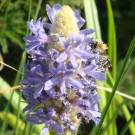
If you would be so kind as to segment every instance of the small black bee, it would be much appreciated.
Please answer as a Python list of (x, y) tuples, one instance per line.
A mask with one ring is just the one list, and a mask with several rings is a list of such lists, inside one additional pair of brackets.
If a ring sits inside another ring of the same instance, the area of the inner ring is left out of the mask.
[(26, 64), (30, 64), (32, 62), (32, 58), (30, 54), (26, 54)]

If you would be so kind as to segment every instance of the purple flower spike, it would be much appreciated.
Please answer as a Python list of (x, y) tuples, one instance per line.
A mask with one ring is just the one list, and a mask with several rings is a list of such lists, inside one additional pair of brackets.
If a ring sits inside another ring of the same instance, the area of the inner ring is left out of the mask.
[[(81, 119), (82, 117), (87, 123), (92, 119), (97, 125), (100, 120), (101, 114), (98, 107), (98, 103), (100, 99), (96, 91), (96, 79), (101, 81), (105, 80), (105, 72), (109, 66), (109, 60), (106, 55), (105, 44), (97, 39), (94, 39), (92, 34), (96, 30), (90, 29), (79, 30), (84, 25), (85, 21), (80, 15), (78, 11), (73, 11), (67, 6), (62, 6), (56, 3), (52, 8), (48, 5), (46, 5), (46, 11), (51, 23), (46, 22), (40, 18), (34, 23), (33, 19), (29, 22), (26, 23), (33, 34), (23, 38), (28, 43), (25, 47), (28, 54), (30, 54), (31, 58), (30, 62), (25, 65), (25, 69), (24, 78), (21, 84), (22, 88), (21, 90), (25, 99), (26, 99), (27, 105), (23, 110), (26, 114), (26, 119), (30, 122), (34, 124), (45, 124), (42, 130), (40, 135), (44, 135), (47, 134), (48, 130), (52, 130), (57, 134), (63, 135), (71, 131), (76, 133)], [(69, 18), (72, 16), (71, 21)]]

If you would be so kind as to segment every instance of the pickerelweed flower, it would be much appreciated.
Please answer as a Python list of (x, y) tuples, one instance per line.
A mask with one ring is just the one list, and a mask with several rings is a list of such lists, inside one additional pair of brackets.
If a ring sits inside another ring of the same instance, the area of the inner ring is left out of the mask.
[(62, 6), (57, 4), (51, 8), (48, 4), (46, 7), (47, 14), (51, 22), (51, 24), (40, 18), (34, 24), (33, 20), (27, 23), (29, 28), (33, 34), (24, 38), (24, 40), (28, 43), (25, 47), (28, 54), (31, 55), (31, 62), (26, 64), (25, 65), (25, 73), (23, 81), (22, 80), (23, 91), (22, 91), (28, 105), (24, 108), (24, 112), (26, 112), (26, 119), (30, 122), (36, 124), (45, 124), (45, 127), (41, 130), (41, 135), (44, 135), (49, 129), (54, 130), (54, 132), (61, 135), (65, 135), (71, 131), (76, 132), (79, 126), (82, 117), (88, 123), (91, 119), (98, 125), (101, 115), (98, 106), (98, 102), (100, 98), (96, 91), (96, 80), (103, 81), (105, 78), (105, 72), (108, 68), (109, 64), (108, 56), (107, 58), (106, 53), (107, 46), (102, 41), (95, 39), (92, 35), (94, 31), (93, 29), (89, 29), (79, 30), (83, 25), (85, 21), (80, 15), (78, 11), (73, 11), (70, 7), (66, 5)]

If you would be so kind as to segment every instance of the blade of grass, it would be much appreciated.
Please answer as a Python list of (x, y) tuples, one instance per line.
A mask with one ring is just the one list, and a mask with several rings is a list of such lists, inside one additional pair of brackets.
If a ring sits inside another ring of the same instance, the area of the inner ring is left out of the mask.
[[(41, 6), (42, 0), (39, 0), (37, 6), (36, 11), (34, 17), (34, 21), (36, 21), (38, 17), (39, 11)], [(31, 30), (29, 34), (31, 35), (32, 34)], [(30, 13), (28, 16), (28, 21), (29, 19), (30, 15), (29, 17)], [(27, 29), (27, 34), (28, 36), (28, 32), (29, 32)], [(30, 10), (29, 13), (31, 12)], [(32, 2), (31, 3), (32, 5)], [(29, 9), (30, 9), (30, 8), (29, 7)]]
[[(19, 125), (17, 124), (19, 117), (21, 111), (22, 113), (22, 108), (19, 107), (21, 107), (20, 104), (21, 99), (22, 100), (20, 96), (19, 96), (17, 92), (13, 91), (12, 92), (8, 92), (10, 93), (9, 98), (7, 95), (8, 102), (5, 115), (5, 118), (2, 129), (4, 131), (7, 120), (6, 118), (8, 118), (6, 116), (9, 111), (10, 107), (13, 97), (17, 100), (13, 102), (16, 102), (16, 108), (17, 106), (16, 110), (19, 110), (17, 112), (17, 116), (18, 116), (16, 120), (18, 120), (16, 122), (16, 126), (14, 128), (15, 132), (18, 132), (15, 130), (18, 130), (17, 126)], [(20, 79), (21, 75), (18, 71), (13, 85), (15, 86), (20, 83)], [(25, 54), (23, 52), (21, 60), (19, 67), (19, 71), (22, 71), (22, 67), (24, 66), (22, 66), (24, 62), (25, 58)], [(6, 92), (7, 93), (2, 93), (5, 95), (8, 93)]]
[(20, 116), (20, 112), (21, 114), (20, 109), (21, 97), (22, 97), (20, 91), (19, 94), (18, 106), (17, 109), (18, 107), (17, 115), (16, 124), (14, 128), (15, 132), (15, 135), (18, 135), (19, 134), (19, 130), (18, 125), (20, 118), (21, 120)]
[(4, 17), (4, 24), (2, 29), (0, 33), (0, 37), (2, 37), (3, 31), (4, 30), (7, 17), (8, 13), (9, 6), (10, 0), (7, 1), (7, 6)]
[(31, 125), (29, 122), (27, 122), (24, 130), (24, 135), (27, 134), (25, 135), (29, 135), (29, 132)]
[[(129, 127), (130, 123), (132, 122), (135, 117), (135, 110), (131, 117), (122, 130), (119, 135), (125, 135), (126, 132)], [(131, 133), (134, 134), (134, 132)]]
[[(12, 114), (13, 113), (8, 112), (7, 119), (8, 119), (8, 123), (13, 129), (15, 127), (16, 123), (16, 119), (17, 119), (16, 115)], [(19, 119), (18, 124), (18, 129), (20, 132), (19, 133), (23, 131), (25, 126), (24, 120), (23, 122), (21, 119)], [(4, 115), (5, 117), (5, 112), (0, 112), (0, 120), (1, 118), (4, 122), (5, 118)], [(2, 132), (1, 131), (1, 133), (2, 133)]]
[(32, 134), (33, 130), (33, 126), (34, 125), (30, 124), (29, 133), (28, 135), (32, 135), (33, 133)]
[(90, 0), (84, 0), (84, 9), (85, 13), (86, 25), (87, 28), (93, 28), (94, 30), (94, 24), (92, 10), (91, 12), (92, 8), (91, 10), (91, 4)]
[[(116, 37), (115, 26), (113, 14), (113, 10), (112, 9), (110, 0), (106, 0), (107, 6), (108, 22), (108, 45), (109, 47), (108, 52), (110, 59), (110, 60), (112, 64), (112, 68), (111, 75), (114, 81), (116, 81), (116, 74), (117, 62), (117, 58), (116, 43)], [(114, 97), (114, 100), (113, 101), (110, 105), (110, 107), (106, 116), (106, 118), (105, 122), (107, 122), (108, 123), (113, 116), (114, 114), (112, 113), (114, 113), (116, 101)], [(117, 134), (116, 122), (115, 119), (114, 120), (108, 128), (106, 128), (106, 133), (107, 135), (110, 134), (110, 135)], [(108, 82), (108, 79), (107, 82), (109, 84), (112, 82)]]
[(134, 50), (135, 44), (135, 35), (130, 45), (125, 58), (124, 61), (122, 68), (117, 79), (115, 83), (111, 94), (108, 100), (108, 102), (102, 114), (101, 120), (96, 130), (95, 134), (99, 134), (97, 133), (99, 132), (102, 125), (105, 117), (110, 105), (115, 93), (115, 92), (117, 89), (122, 78), (125, 68), (127, 65), (129, 59), (131, 55), (133, 50)]
[[(128, 121), (129, 120), (131, 116), (130, 111), (129, 111), (127, 106), (125, 105), (127, 104), (123, 104), (122, 109), (126, 120)], [(116, 95), (115, 98), (118, 104), (120, 104), (124, 103), (124, 102), (123, 98), (119, 95)], [(134, 133), (134, 129), (135, 125), (134, 121), (132, 121), (129, 126), (130, 133), (133, 134)], [(105, 83), (105, 87), (111, 87), (106, 83)], [(102, 131), (103, 133), (105, 129), (103, 129)], [(107, 123), (107, 127), (109, 124), (110, 123)], [(115, 115), (114, 112), (113, 115)], [(129, 68), (130, 68), (130, 67), (129, 66)], [(128, 70), (128, 69), (127, 68), (127, 70)], [(122, 81), (122, 80), (121, 79), (121, 81)], [(113, 82), (112, 81), (112, 83), (113, 83)], [(116, 107), (115, 108), (116, 110)], [(109, 122), (109, 121), (108, 120), (108, 122)]]
[[(7, 52), (7, 49), (6, 49), (7, 48), (7, 44), (5, 42), (3, 42), (5, 40), (3, 39), (3, 32), (5, 27), (5, 24), (7, 19), (7, 15), (8, 15), (9, 3), (10, 3), (10, 0), (7, 0), (7, 7), (6, 6), (5, 15), (4, 15), (4, 22), (3, 22), (3, 26), (0, 32), (0, 43), (1, 43), (2, 49), (5, 52), (6, 51)], [(4, 1), (1, 3), (1, 7), (2, 7), (2, 5), (6, 2)], [(3, 44), (4, 43), (4, 44)], [(5, 49), (6, 49), (6, 50)]]
[(38, 16), (39, 12), (41, 6), (42, 0), (39, 0), (37, 6), (36, 11), (34, 17), (34, 21), (36, 21)]
[[(17, 119), (18, 118), (16, 122), (16, 127), (14, 128), (15, 132), (16, 133), (17, 133), (16, 129), (17, 131), (17, 124), (20, 114), (22, 115), (22, 109), (20, 108), (20, 104), (21, 102), (19, 101), (22, 101), (21, 97), (22, 97), (20, 93), (19, 92), (19, 97), (17, 103), (18, 103), (17, 108), (18, 112), (17, 110), (17, 117), (18, 115)], [(23, 71), (23, 67), (26, 57), (26, 52), (23, 52), (22, 56), (18, 70), (19, 71)], [(21, 83), (19, 82), (23, 79), (21, 79), (22, 77), (22, 73), (21, 75), (18, 71), (17, 74), (15, 78), (14, 84), (13, 85), (15, 86), (19, 84)], [(13, 92), (13, 96), (10, 98), (13, 98), (14, 94)]]
[(131, 58), (128, 63), (126, 68), (125, 69), (125, 70), (122, 77), (121, 83), (123, 83), (124, 79), (125, 79), (127, 74), (128, 74), (130, 69), (134, 66), (135, 63), (135, 59), (133, 58)]
[[(114, 120), (115, 119), (116, 119), (119, 112), (122, 108), (122, 107), (124, 104), (124, 102), (123, 102), (119, 105), (120, 106), (116, 108), (113, 114), (113, 115), (110, 120), (106, 123), (105, 124), (104, 128), (100, 134), (100, 135), (104, 135), (106, 130), (107, 130), (110, 125)], [(113, 131), (113, 133), (114, 133), (114, 132)]]
[[(14, 98), (12, 98), (11, 104), (13, 108), (17, 110), (18, 102), (17, 102), (19, 98), (19, 96), (16, 90), (14, 93)], [(2, 89), (6, 89), (10, 88), (10, 86), (1, 76), (0, 79), (0, 85), (1, 83), (0, 88), (0, 89), (4, 90)], [(11, 97), (12, 92), (10, 91), (3, 93), (2, 95), (9, 101)], [(26, 105), (23, 103), (21, 103), (20, 108), (22, 111), (23, 109)], [(20, 101), (25, 102), (23, 98), (20, 99), (22, 100)], [(22, 115), (23, 117), (23, 114)]]
[[(32, 0), (30, 0), (30, 3), (28, 16), (28, 22), (30, 20), (31, 12), (32, 4)], [(28, 35), (29, 31), (28, 27), (27, 26), (26, 35)]]
[(114, 80), (116, 80), (116, 73), (117, 65), (116, 67), (117, 61), (117, 57), (116, 42), (116, 38), (115, 25), (114, 20), (113, 13), (110, 0), (106, 0), (107, 6), (108, 20), (108, 44), (109, 48), (108, 53), (113, 67), (112, 70), (112, 75)]
[[(9, 91), (7, 92), (6, 92), (2, 94), (8, 101), (8, 103), (6, 107), (5, 112), (4, 120), (3, 124), (1, 128), (1, 133), (3, 133), (3, 135), (6, 128), (7, 122), (7, 117), (10, 107), (10, 103), (13, 107), (14, 108), (17, 110), (17, 108), (19, 97), (18, 93), (15, 91), (14, 94), (14, 98), (12, 98), (13, 94), (13, 92)], [(1, 86), (0, 84), (0, 89), (6, 89), (10, 88), (9, 84), (5, 81), (4, 80), (4, 79), (0, 77), (0, 82)], [(21, 110), (24, 110), (22, 109), (26, 106), (23, 104), (20, 105)], [(21, 101), (24, 101), (22, 98)]]
[(7, 31), (3, 31), (3, 33), (4, 33), (6, 37), (10, 38), (12, 42), (13, 42), (17, 45), (22, 49), (23, 49), (23, 45), (20, 41), (20, 40), (17, 39), (14, 35)]
[(101, 32), (99, 22), (97, 8), (95, 2), (95, 0), (84, 0), (84, 9), (85, 11), (86, 25), (87, 28), (92, 28), (96, 30), (95, 37), (99, 39), (101, 39)]
[[(122, 106), (122, 108), (126, 121), (128, 121), (131, 117), (130, 111), (128, 109), (126, 105), (126, 104)], [(135, 125), (134, 121), (131, 121), (129, 125), (128, 124), (131, 135), (134, 135), (134, 131)], [(117, 101), (120, 105), (121, 102), (123, 102), (123, 98), (122, 97), (118, 95), (117, 97)]]
[(0, 5), (0, 11), (1, 9), (6, 1), (7, 0), (3, 0)]
[(95, 31), (96, 29), (95, 37), (99, 39), (102, 39), (101, 34), (100, 26), (98, 17), (98, 13), (96, 5), (95, 0), (90, 0), (91, 4), (92, 12), (94, 24)]
[[(126, 120), (128, 121), (129, 120), (131, 116), (130, 112), (127, 107), (126, 104), (123, 104), (124, 103), (124, 102), (123, 98), (119, 95), (116, 95), (115, 98), (117, 102), (117, 104), (122, 104), (124, 105), (122, 107), (123, 112)], [(110, 125), (110, 121), (113, 117), (114, 119), (115, 113), (114, 111), (112, 118), (107, 122), (107, 125), (104, 124), (104, 128), (101, 133), (101, 134), (105, 134), (106, 133), (105, 130), (109, 128), (106, 128)], [(132, 121), (129, 126), (130, 133), (133, 134), (134, 133), (134, 129), (135, 125), (134, 121)], [(110, 87), (106, 82), (105, 87), (109, 87), (108, 88)], [(116, 108), (115, 106), (115, 110), (118, 110)]]

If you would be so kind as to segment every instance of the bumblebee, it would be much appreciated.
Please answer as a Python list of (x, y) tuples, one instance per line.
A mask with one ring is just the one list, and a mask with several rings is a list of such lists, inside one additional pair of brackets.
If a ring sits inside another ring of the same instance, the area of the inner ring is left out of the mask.
[(101, 40), (93, 39), (90, 45), (91, 47), (91, 51), (94, 53), (100, 53), (101, 57), (97, 64), (99, 65), (98, 69), (96, 69), (101, 71), (101, 69), (104, 73), (106, 70), (109, 70), (107, 69), (111, 67), (111, 63), (110, 60), (106, 54), (107, 48), (108, 50), (107, 44), (106, 44), (102, 41)]
[(106, 54), (107, 48), (108, 50), (107, 44), (106, 44), (100, 40), (94, 39), (93, 39), (90, 45), (93, 52), (95, 53), (99, 52), (101, 55)]

